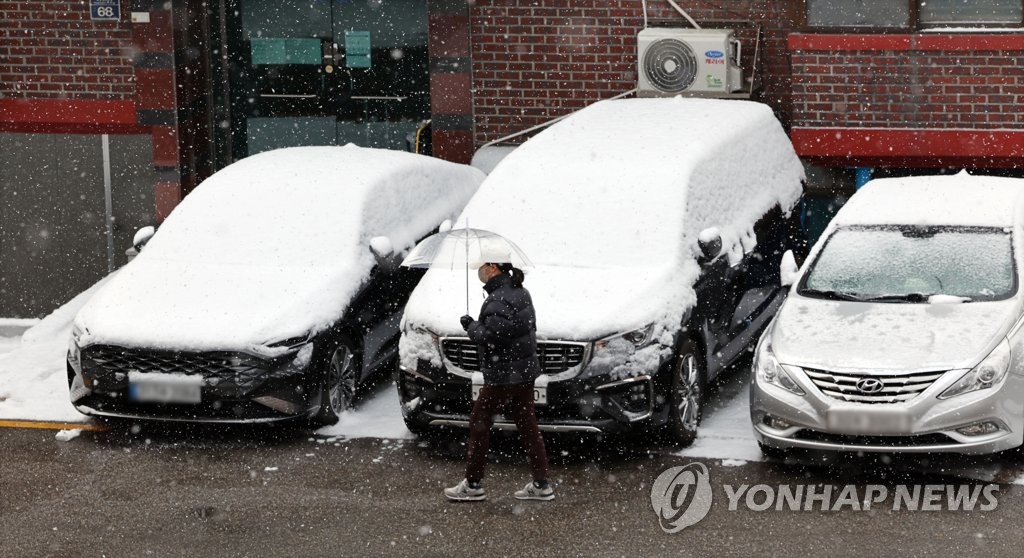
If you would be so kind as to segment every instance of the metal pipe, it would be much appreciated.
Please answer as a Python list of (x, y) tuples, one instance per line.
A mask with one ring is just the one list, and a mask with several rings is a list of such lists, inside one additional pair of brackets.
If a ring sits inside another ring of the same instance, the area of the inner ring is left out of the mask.
[[(573, 113), (568, 113), (543, 123), (518, 132), (501, 137), (486, 143), (481, 146), (480, 149), (494, 145), (529, 133), (534, 131), (551, 125), (570, 116)], [(604, 100), (614, 100), (633, 94), (637, 91), (635, 88), (628, 91)]]
[(110, 274), (114, 270), (113, 227), (112, 198), (111, 166), (110, 163), (109, 134), (102, 134), (101, 139), (103, 164), (105, 203), (105, 227), (107, 255), (107, 270)]
[(690, 22), (693, 27), (697, 29), (702, 29), (700, 25), (684, 10), (673, 0), (667, 0), (670, 5), (686, 19)]

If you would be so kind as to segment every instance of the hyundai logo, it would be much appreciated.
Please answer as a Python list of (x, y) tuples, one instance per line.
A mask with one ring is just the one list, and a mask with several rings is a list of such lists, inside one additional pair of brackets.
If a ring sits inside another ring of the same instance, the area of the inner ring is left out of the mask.
[(868, 394), (872, 394), (880, 392), (885, 387), (881, 380), (874, 378), (863, 378), (857, 382), (856, 387), (861, 393)]
[(724, 53), (721, 51), (714, 50), (710, 50), (705, 52), (705, 54), (707, 58), (709, 58), (716, 59), (724, 57)]

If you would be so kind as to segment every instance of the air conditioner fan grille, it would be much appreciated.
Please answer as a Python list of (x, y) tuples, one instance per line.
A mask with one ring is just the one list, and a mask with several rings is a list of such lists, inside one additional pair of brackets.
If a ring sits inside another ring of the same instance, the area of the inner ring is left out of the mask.
[(684, 42), (674, 39), (661, 39), (651, 43), (646, 49), (642, 62), (642, 70), (652, 86), (661, 91), (668, 93), (682, 92), (692, 84), (696, 76), (698, 62), (693, 50)]

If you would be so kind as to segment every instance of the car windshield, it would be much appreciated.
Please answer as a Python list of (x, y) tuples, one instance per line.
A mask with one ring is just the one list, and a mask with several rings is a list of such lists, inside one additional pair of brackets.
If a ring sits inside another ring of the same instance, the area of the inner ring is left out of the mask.
[(1013, 295), (1017, 284), (1010, 232), (1001, 228), (967, 227), (874, 226), (841, 228), (831, 235), (801, 284), (798, 292), (805, 296), (845, 300), (899, 302), (927, 302), (934, 295), (946, 295), (972, 301), (1005, 299)]

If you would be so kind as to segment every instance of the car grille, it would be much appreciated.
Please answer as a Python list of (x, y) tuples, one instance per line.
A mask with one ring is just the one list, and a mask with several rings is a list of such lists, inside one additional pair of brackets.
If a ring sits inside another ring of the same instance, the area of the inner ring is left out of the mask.
[(888, 447), (909, 447), (943, 445), (954, 444), (958, 442), (945, 435), (939, 433), (904, 436), (857, 436), (832, 434), (810, 430), (803, 430), (793, 435), (795, 439), (828, 443), (838, 445)]
[[(911, 400), (927, 389), (935, 381), (943, 375), (944, 371), (936, 371), (915, 373), (879, 374), (870, 374), (854, 372), (833, 372), (805, 368), (804, 371), (819, 390), (832, 398), (853, 402), (875, 404), (897, 403)], [(868, 386), (868, 391), (863, 391), (858, 384), (865, 380), (877, 380), (881, 385)]]
[[(578, 366), (583, 362), (585, 351), (585, 345), (576, 343), (552, 342), (538, 342), (538, 354), (544, 374), (557, 374)], [(475, 372), (480, 371), (480, 356), (477, 344), (467, 339), (455, 339), (447, 338), (442, 340), (442, 351), (445, 358), (455, 366), (467, 372)]]
[(233, 378), (240, 372), (265, 368), (265, 363), (259, 359), (248, 355), (226, 352), (209, 352), (203, 353), (160, 351), (127, 348), (105, 345), (87, 347), (83, 352), (83, 361), (90, 361), (91, 367), (94, 371), (108, 374), (133, 372), (156, 373), (174, 373), (192, 375), (200, 375), (208, 379), (218, 378), (225, 379)]

